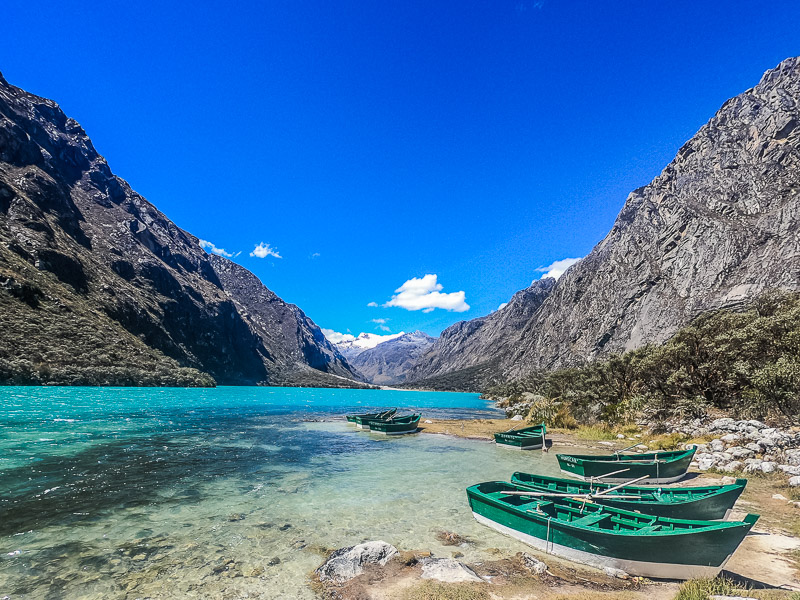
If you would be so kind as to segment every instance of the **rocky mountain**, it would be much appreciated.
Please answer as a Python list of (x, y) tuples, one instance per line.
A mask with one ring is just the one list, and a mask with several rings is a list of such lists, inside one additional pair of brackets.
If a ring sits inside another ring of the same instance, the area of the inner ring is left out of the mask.
[(439, 344), (464, 348), (470, 359), (454, 353), (431, 368), (426, 354), (412, 376), (419, 379), (443, 372), (455, 377), (465, 364), (484, 364), (493, 358), (504, 377), (518, 377), (533, 371), (583, 363), (605, 355), (664, 341), (699, 314), (717, 308), (742, 306), (768, 288), (800, 289), (800, 58), (790, 58), (766, 73), (755, 87), (727, 101), (710, 121), (680, 149), (674, 160), (650, 184), (630, 193), (611, 231), (589, 254), (560, 278), (546, 299), (517, 332), (504, 338), (490, 352), (483, 346), (474, 350), (467, 345), (469, 325), (450, 342), (444, 334)]
[(246, 271), (205, 253), (197, 238), (179, 228), (111, 171), (79, 124), (65, 115), (57, 104), (10, 85), (0, 75), (0, 332), (0, 383), (32, 383), (150, 385), (287, 384), (343, 385), (340, 376), (353, 377), (348, 365), (324, 339), (319, 329), (296, 308), (283, 303)]
[(336, 348), (344, 358), (352, 362), (357, 356), (366, 351), (375, 347), (380, 344), (404, 335), (404, 332), (393, 334), (382, 335), (363, 332), (353, 339), (342, 341), (335, 344)]
[(509, 338), (516, 336), (532, 317), (552, 291), (556, 281), (550, 278), (535, 281), (527, 288), (516, 293), (504, 307), (486, 316), (466, 321), (459, 322), (444, 330), (428, 352), (422, 355), (409, 374), (408, 380), (421, 380), (472, 367), (498, 358), (497, 348), (502, 347)]
[(352, 359), (351, 363), (364, 378), (368, 382), (379, 385), (391, 385), (401, 383), (405, 380), (412, 366), (416, 364), (421, 355), (425, 353), (434, 343), (436, 339), (420, 331), (410, 332), (383, 342), (370, 349), (365, 350)]

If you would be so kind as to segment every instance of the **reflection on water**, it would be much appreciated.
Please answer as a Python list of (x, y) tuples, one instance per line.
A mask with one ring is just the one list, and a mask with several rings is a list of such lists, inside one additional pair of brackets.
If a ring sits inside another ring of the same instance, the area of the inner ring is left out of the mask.
[(491, 416), (485, 403), (474, 395), (352, 390), (301, 390), (289, 388), (221, 388), (214, 390), (148, 390), (71, 388), (7, 388), (0, 390), (0, 597), (21, 598), (312, 598), (306, 577), (330, 549), (379, 538), (405, 549), (427, 549), (446, 557), (454, 550), (440, 545), (434, 535), (441, 529), (451, 530), (477, 541), (459, 550), (470, 560), (486, 559), (488, 547), (523, 548), (474, 522), (468, 509), (463, 488), (480, 480), (508, 478), (515, 469), (557, 473), (554, 456), (514, 452), (487, 443), (433, 435), (386, 437), (361, 431), (336, 418), (346, 412), (389, 406), (420, 409), (426, 416)]

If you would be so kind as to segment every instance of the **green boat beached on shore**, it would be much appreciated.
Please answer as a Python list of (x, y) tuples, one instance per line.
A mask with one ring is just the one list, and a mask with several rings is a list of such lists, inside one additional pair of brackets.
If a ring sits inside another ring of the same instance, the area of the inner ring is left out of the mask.
[[(725, 519), (747, 484), (747, 479), (737, 479), (734, 484), (696, 487), (671, 488), (627, 486), (606, 493), (613, 485), (605, 483), (578, 481), (521, 472), (516, 472), (512, 475), (511, 482), (529, 489), (550, 494), (560, 494), (591, 495), (590, 502), (661, 517), (702, 520)], [(553, 499), (545, 495), (542, 499)]]
[(545, 443), (546, 427), (544, 422), (540, 425), (532, 426), (517, 430), (495, 433), (494, 437), (496, 444), (509, 448), (525, 450), (542, 448)]
[(625, 454), (617, 453), (610, 455), (576, 455), (558, 454), (557, 458), (561, 471), (569, 475), (585, 480), (594, 480), (615, 483), (626, 482), (647, 475), (643, 483), (652, 485), (675, 482), (684, 477), (695, 453), (695, 448), (689, 450), (656, 452), (637, 454)]
[(411, 416), (397, 417), (381, 421), (370, 421), (369, 426), (370, 431), (390, 435), (398, 435), (416, 432), (421, 416), (419, 413)]
[(541, 550), (578, 562), (601, 568), (612, 567), (634, 575), (655, 578), (682, 579), (716, 576), (721, 570), (760, 516), (749, 513), (743, 521), (713, 521), (674, 519), (653, 516), (568, 498), (546, 499), (525, 495), (530, 489), (507, 482), (495, 481), (474, 485), (466, 489), (471, 511), (479, 522)]
[(389, 418), (397, 412), (397, 408), (392, 408), (381, 412), (375, 413), (370, 413), (350, 415), (346, 415), (347, 422), (355, 422), (355, 419), (359, 417), (367, 419), (372, 418), (382, 419), (385, 418)]
[(350, 415), (346, 416), (347, 421), (351, 423), (358, 424), (358, 420), (365, 420), (376, 419), (381, 420), (390, 418), (397, 412), (397, 408), (394, 408), (384, 411), (376, 413), (370, 413)]

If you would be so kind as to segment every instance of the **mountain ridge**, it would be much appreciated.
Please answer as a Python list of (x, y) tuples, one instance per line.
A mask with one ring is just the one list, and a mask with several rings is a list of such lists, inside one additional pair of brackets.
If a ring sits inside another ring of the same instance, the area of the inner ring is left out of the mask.
[[(800, 289), (800, 117), (800, 58), (792, 57), (767, 71), (756, 86), (725, 102), (716, 114), (678, 151), (674, 160), (649, 184), (630, 193), (610, 232), (586, 257), (563, 274), (546, 298), (518, 331), (500, 338), (491, 355), (483, 350), (453, 359), (438, 360), (425, 354), (411, 376), (417, 386), (434, 377), (457, 381), (459, 372), (470, 368), (469, 385), (480, 387), (492, 371), (478, 367), (496, 364), (495, 374), (506, 379), (520, 378), (537, 370), (579, 365), (610, 354), (664, 341), (698, 315), (713, 309), (745, 305), (769, 288)], [(473, 335), (467, 329), (486, 326), (479, 322), (465, 327), (448, 344), (468, 344)], [(481, 381), (473, 375), (481, 371)]]
[[(120, 385), (183, 385), (305, 383), (309, 364), (289, 347), (264, 345), (271, 337), (238, 311), (237, 302), (226, 293), (211, 260), (196, 237), (178, 227), (112, 171), (79, 124), (64, 114), (56, 103), (10, 85), (0, 73), (0, 325), (6, 333), (0, 337), (0, 382)], [(342, 373), (353, 373), (335, 350), (320, 347), (331, 373), (312, 372), (313, 384), (342, 386)], [(306, 317), (287, 309), (312, 342), (322, 334)]]

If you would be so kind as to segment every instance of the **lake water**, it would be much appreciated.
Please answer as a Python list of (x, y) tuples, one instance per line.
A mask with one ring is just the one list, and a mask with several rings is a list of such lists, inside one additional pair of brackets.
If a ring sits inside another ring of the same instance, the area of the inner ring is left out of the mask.
[[(423, 433), (388, 437), (362, 431), (344, 422), (343, 414), (389, 407), (421, 411), (424, 417), (461, 418), (501, 415), (475, 394), (432, 393), (410, 391), (267, 388), (165, 389), (140, 388), (0, 388), (0, 599), (122, 598), (314, 598), (307, 578), (329, 550), (379, 538), (406, 550), (431, 550), (435, 555), (449, 557), (457, 549), (469, 561), (486, 560), (492, 547), (517, 552), (525, 547), (474, 522), (463, 489), (482, 480), (508, 479), (515, 469), (557, 474), (555, 456), (501, 449), (491, 443)], [(441, 529), (470, 537), (475, 543), (457, 548), (442, 546), (435, 538)]]

